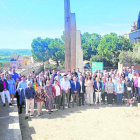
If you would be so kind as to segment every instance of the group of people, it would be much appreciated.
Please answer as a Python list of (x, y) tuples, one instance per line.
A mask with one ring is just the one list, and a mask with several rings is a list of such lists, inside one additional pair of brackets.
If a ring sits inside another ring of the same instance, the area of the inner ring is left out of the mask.
[(0, 92), (4, 108), (6, 104), (5, 101), (5, 97), (6, 97), (10, 106), (14, 103), (14, 97), (18, 98), (17, 99), (17, 105), (19, 109), (19, 114), (23, 113), (22, 112), (22, 107), (24, 103), (26, 106), (26, 120), (29, 116), (33, 116), (34, 112), (34, 108), (37, 108), (38, 116), (42, 116), (42, 108), (44, 103), (47, 110), (50, 115), (53, 108), (60, 110), (65, 109), (66, 105), (70, 108), (75, 106), (75, 104), (79, 106), (87, 104), (91, 106), (94, 104), (97, 106), (101, 106), (103, 104), (107, 104), (110, 106), (114, 104), (122, 106), (123, 103), (127, 100), (126, 106), (132, 107), (132, 101), (134, 96), (140, 102), (140, 76), (136, 69), (132, 65), (132, 67), (123, 67), (123, 71), (120, 75), (117, 70), (111, 70), (108, 73), (105, 69), (102, 73), (99, 69), (93, 72), (86, 71), (82, 73), (79, 69), (65, 72), (62, 76), (59, 71), (57, 73), (54, 69), (53, 71), (47, 70), (43, 71), (36, 76), (34, 72), (25, 77), (24, 75), (20, 76), (15, 72), (15, 69), (9, 69), (9, 71), (5, 71), (2, 73), (0, 73)]

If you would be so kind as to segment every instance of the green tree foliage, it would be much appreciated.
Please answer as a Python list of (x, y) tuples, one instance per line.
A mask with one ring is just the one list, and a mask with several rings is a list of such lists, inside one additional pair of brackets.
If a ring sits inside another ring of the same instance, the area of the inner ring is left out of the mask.
[(34, 59), (35, 60), (40, 62), (42, 61), (44, 62), (50, 59), (54, 60), (55, 62), (56, 60), (57, 65), (59, 65), (59, 61), (62, 62), (64, 61), (64, 44), (61, 39), (57, 38), (53, 39), (50, 38), (42, 39), (39, 37), (35, 39), (34, 39), (31, 45), (32, 48), (31, 53), (32, 51), (32, 55)]
[(137, 24), (137, 30), (139, 30), (140, 28), (140, 11), (139, 14)]
[(140, 44), (138, 43), (139, 44), (134, 44), (133, 49), (133, 51), (128, 50), (130, 51), (121, 51), (121, 53), (119, 55), (119, 59), (120, 63), (125, 64), (136, 65), (134, 64), (140, 63)]
[(90, 60), (90, 59), (92, 55), (96, 55), (97, 53), (97, 48), (100, 42), (101, 38), (101, 36), (95, 33), (91, 34), (90, 34), (87, 32), (81, 35), (81, 42), (83, 50), (84, 58), (84, 60)]
[(104, 58), (105, 60), (110, 62), (110, 64), (111, 62), (113, 66), (117, 66), (117, 65), (119, 61), (119, 55), (122, 50), (126, 51), (128, 50), (132, 50), (132, 46), (130, 42), (131, 41), (127, 39), (122, 36), (117, 36), (117, 34), (115, 33), (111, 33), (106, 35), (100, 40), (100, 44), (99, 44), (97, 49), (98, 55)]

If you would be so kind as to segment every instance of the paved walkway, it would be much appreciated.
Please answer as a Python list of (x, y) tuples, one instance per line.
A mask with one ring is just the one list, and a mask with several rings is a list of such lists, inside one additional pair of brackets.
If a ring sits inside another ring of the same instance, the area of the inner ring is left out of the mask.
[(0, 140), (21, 140), (21, 134), (19, 124), (19, 118), (16, 105), (11, 107), (10, 107), (7, 102), (5, 107), (4, 108), (2, 103), (1, 101), (1, 97), (0, 99)]
[[(63, 111), (54, 111), (50, 116), (48, 113), (44, 108), (43, 111), (44, 115), (40, 117), (35, 116), (31, 118), (27, 120), (24, 119), (25, 115), (24, 114), (20, 115), (21, 131), (23, 138), (23, 140), (140, 140), (140, 111), (136, 106), (132, 107), (128, 107), (122, 106), (123, 107), (118, 107), (114, 105), (113, 107), (109, 107), (106, 105), (104, 105), (100, 107), (91, 106), (73, 107), (75, 108), (66, 109)], [(35, 110), (35, 115), (38, 113)]]

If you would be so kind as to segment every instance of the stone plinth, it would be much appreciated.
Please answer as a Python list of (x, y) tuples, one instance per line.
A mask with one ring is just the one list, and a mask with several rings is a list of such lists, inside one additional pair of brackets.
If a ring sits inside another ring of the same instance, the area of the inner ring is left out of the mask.
[(71, 71), (74, 67), (76, 70), (76, 20), (75, 13), (71, 13)]
[(137, 103), (138, 108), (140, 109), (140, 103)]
[(123, 64), (118, 63), (118, 71), (120, 75), (123, 71)]
[(84, 66), (83, 61), (83, 50), (81, 46), (81, 34), (79, 30), (77, 30), (76, 35), (76, 69), (79, 68), (80, 72), (83, 72), (84, 71), (83, 66)]
[(70, 19), (71, 15), (70, 4), (70, 0), (64, 0), (64, 11), (65, 25), (65, 71), (70, 70), (71, 70), (71, 20)]

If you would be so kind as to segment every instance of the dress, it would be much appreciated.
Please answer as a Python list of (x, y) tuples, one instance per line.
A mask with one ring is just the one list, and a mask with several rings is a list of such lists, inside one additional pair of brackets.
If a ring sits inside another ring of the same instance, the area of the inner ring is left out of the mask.
[(41, 90), (41, 94), (36, 91), (35, 94), (34, 100), (37, 102), (44, 102), (45, 101), (45, 97), (44, 90)]
[(133, 88), (133, 84), (132, 81), (125, 81), (124, 84), (125, 94), (125, 98), (130, 99), (132, 98), (131, 89)]
[(47, 86), (46, 85), (45, 90), (47, 90), (47, 94), (49, 97), (49, 99), (46, 95), (46, 109), (50, 110), (53, 109), (54, 106), (53, 105), (54, 98), (53, 97), (52, 90), (52, 86), (50, 85), (51, 86)]
[[(90, 86), (90, 85), (93, 85), (93, 81), (88, 80), (88, 81), (85, 81), (85, 86), (86, 86), (87, 102), (88, 104), (93, 104), (93, 92), (95, 91), (93, 90), (93, 86)], [(90, 87), (89, 86), (90, 86)]]
[(15, 94), (16, 93), (15, 88), (15, 80), (13, 79), (9, 80), (7, 80), (8, 84), (8, 89), (10, 94)]

